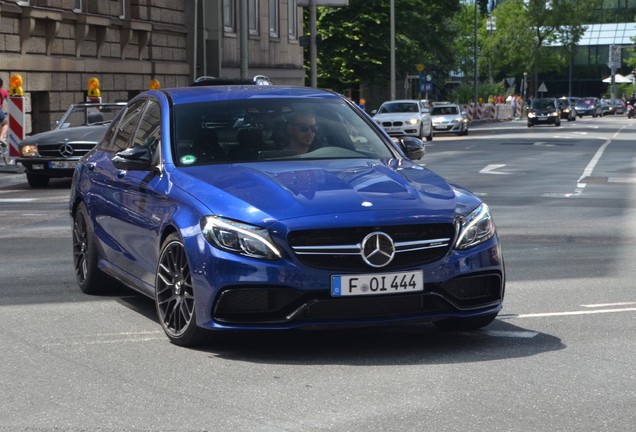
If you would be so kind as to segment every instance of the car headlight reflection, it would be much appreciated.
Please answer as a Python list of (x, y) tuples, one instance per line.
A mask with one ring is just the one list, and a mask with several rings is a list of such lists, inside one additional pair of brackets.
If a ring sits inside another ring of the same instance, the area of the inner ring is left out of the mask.
[(459, 234), (454, 248), (461, 249), (467, 249), (480, 244), (490, 239), (495, 234), (496, 229), (488, 207), (484, 202), (469, 214), (459, 219)]
[(20, 152), (23, 157), (38, 157), (39, 155), (38, 149), (36, 145), (31, 144), (29, 145), (24, 145), (20, 148)]
[(268, 230), (251, 225), (215, 216), (209, 216), (203, 218), (200, 223), (203, 235), (213, 246), (226, 251), (249, 257), (270, 260), (274, 260), (282, 258), (282, 253), (275, 245), (269, 235)]

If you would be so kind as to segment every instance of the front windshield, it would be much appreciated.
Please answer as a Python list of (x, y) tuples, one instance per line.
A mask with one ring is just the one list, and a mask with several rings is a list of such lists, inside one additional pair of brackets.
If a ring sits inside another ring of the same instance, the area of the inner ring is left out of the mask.
[(58, 123), (57, 129), (61, 129), (98, 124), (110, 123), (114, 118), (124, 107), (124, 105), (110, 104), (77, 104), (79, 105), (74, 105), (69, 109)]
[(459, 114), (457, 107), (453, 106), (436, 106), (438, 107), (433, 107), (431, 111), (431, 115), (455, 115)]
[(532, 103), (532, 108), (537, 109), (553, 109), (554, 107), (554, 102), (553, 100), (545, 99), (537, 99), (539, 100), (534, 100)]
[(392, 102), (388, 103), (383, 103), (378, 111), (378, 114), (394, 113), (415, 113), (419, 112), (418, 104), (410, 102)]
[(234, 101), (220, 101), (175, 105), (174, 112), (173, 156), (176, 164), (182, 166), (289, 159), (364, 158), (384, 158), (395, 157), (388, 145), (364, 119), (342, 100), (329, 100), (269, 98), (265, 99), (249, 99)]

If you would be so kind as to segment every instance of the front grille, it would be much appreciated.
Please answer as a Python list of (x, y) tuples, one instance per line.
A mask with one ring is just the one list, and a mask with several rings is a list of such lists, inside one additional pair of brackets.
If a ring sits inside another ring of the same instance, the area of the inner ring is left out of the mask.
[(391, 127), (393, 126), (398, 127), (403, 125), (403, 122), (401, 121), (393, 121), (395, 122), (387, 121), (383, 121), (382, 124), (383, 127)]
[(73, 150), (73, 154), (67, 154), (63, 153), (63, 143), (58, 143), (54, 144), (38, 144), (38, 152), (41, 157), (49, 157), (58, 158), (62, 157), (69, 158), (78, 158), (84, 155), (90, 151), (96, 144), (94, 143), (73, 143), (71, 146)]
[(372, 232), (383, 232), (390, 236), (395, 245), (395, 256), (391, 262), (382, 268), (383, 271), (404, 268), (415, 265), (421, 265), (441, 259), (450, 249), (455, 232), (453, 224), (426, 224), (424, 225), (409, 225), (370, 227), (362, 227), (322, 230), (307, 230), (291, 232), (288, 237), (288, 241), (300, 261), (309, 267), (339, 271), (362, 271), (369, 270), (370, 266), (363, 261), (361, 253), (363, 239)]

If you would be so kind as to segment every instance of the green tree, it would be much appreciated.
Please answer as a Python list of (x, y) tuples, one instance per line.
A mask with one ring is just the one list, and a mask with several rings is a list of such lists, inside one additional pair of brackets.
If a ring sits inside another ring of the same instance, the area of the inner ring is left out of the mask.
[[(340, 91), (349, 88), (359, 88), (361, 84), (387, 86), (390, 80), (390, 0), (349, 0), (349, 7), (317, 7), (317, 29), (322, 41), (318, 50), (318, 85)], [(426, 71), (436, 77), (447, 77), (455, 59), (451, 18), (460, 8), (460, 0), (395, 0), (396, 56), (396, 77), (403, 79), (407, 73), (415, 75), (417, 64), (423, 64)], [(304, 27), (309, 28), (307, 16)]]
[[(484, 44), (484, 53), (493, 58), (493, 68), (500, 74), (511, 76), (519, 76), (525, 72), (532, 72), (532, 91), (536, 92), (539, 73), (544, 73), (561, 70), (568, 62), (585, 30), (584, 23), (589, 19), (600, 0), (589, 0), (585, 1), (573, 0), (508, 0), (494, 9), (493, 14), (496, 18), (497, 30)], [(564, 46), (565, 50), (556, 50), (550, 47), (557, 44)]]

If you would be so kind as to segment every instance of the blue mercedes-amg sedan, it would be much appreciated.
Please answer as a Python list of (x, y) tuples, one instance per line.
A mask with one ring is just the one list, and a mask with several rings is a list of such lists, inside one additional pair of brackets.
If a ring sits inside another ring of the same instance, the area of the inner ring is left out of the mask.
[(390, 137), (365, 113), (341, 95), (319, 89), (273, 86), (229, 86), (225, 85), (153, 90), (134, 97), (111, 124), (99, 144), (81, 159), (74, 173), (70, 202), (72, 223), (74, 268), (80, 289), (87, 294), (106, 293), (121, 283), (154, 299), (160, 323), (168, 338), (177, 345), (190, 346), (202, 343), (216, 330), (267, 330), (377, 326), (431, 322), (444, 329), (472, 330), (490, 324), (501, 310), (505, 285), (504, 260), (489, 207), (466, 189), (453, 185), (416, 162), (424, 156), (423, 141), (414, 137)]

